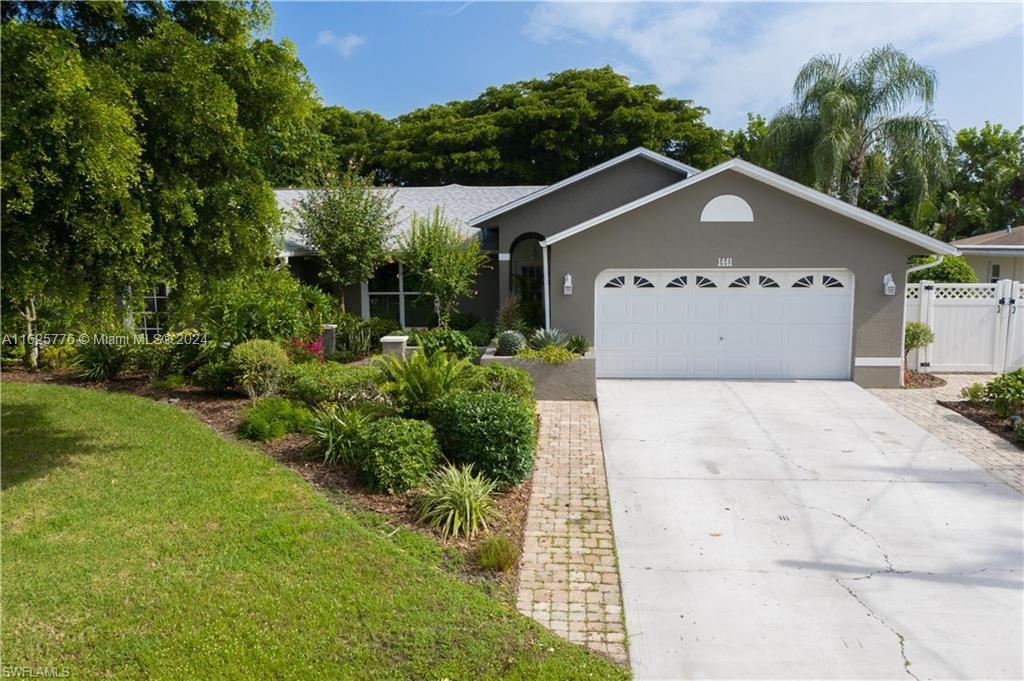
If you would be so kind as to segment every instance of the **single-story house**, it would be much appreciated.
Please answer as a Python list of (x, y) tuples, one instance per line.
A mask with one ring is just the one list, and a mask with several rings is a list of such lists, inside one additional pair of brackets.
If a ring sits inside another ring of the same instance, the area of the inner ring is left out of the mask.
[(973, 268), (980, 282), (996, 282), (1002, 279), (1024, 281), (1024, 226), (1012, 227), (1008, 226), (1004, 229), (963, 239), (953, 242), (969, 265)]
[[(913, 254), (956, 255), (955, 247), (735, 158), (703, 172), (641, 147), (547, 187), (478, 187), (398, 188), (396, 198), (404, 217), (440, 206), (478, 236), (493, 255), (492, 268), (481, 271), (477, 294), (462, 309), (492, 319), (506, 295), (518, 292), (539, 326), (554, 327), (592, 339), (599, 377), (658, 377), (771, 379), (851, 379), (864, 386), (900, 385), (906, 261)], [(410, 327), (424, 321), (427, 308), (414, 282), (404, 281), (398, 264), (383, 268), (373, 280), (344, 292), (350, 309), (369, 315), (391, 314)], [(291, 234), (282, 253), (298, 273), (306, 268), (301, 240)], [(281, 190), (277, 198), (285, 211), (296, 198), (295, 190)]]

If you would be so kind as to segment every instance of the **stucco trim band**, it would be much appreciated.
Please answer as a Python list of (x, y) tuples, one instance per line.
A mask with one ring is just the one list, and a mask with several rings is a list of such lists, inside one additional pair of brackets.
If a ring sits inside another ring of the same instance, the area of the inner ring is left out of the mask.
[(903, 358), (899, 357), (855, 357), (854, 366), (863, 367), (881, 367), (902, 366)]

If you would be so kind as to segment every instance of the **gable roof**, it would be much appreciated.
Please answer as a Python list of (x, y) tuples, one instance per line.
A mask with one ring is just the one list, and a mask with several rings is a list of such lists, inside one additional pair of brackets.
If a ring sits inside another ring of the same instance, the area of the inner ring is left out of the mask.
[[(393, 239), (409, 230), (413, 215), (428, 216), (436, 208), (442, 208), (448, 218), (455, 220), (467, 235), (476, 235), (480, 230), (468, 226), (470, 219), (479, 214), (537, 191), (541, 186), (526, 185), (522, 186), (486, 186), (472, 187), (453, 184), (447, 186), (427, 187), (382, 187), (377, 190), (382, 193), (394, 193), (394, 207), (398, 212)], [(312, 253), (300, 233), (288, 226), (286, 221), (282, 251), (282, 255), (302, 255)], [(274, 191), (278, 207), (286, 216), (294, 211), (296, 202), (310, 190), (306, 189), (279, 189)]]
[(956, 247), (884, 218), (742, 160), (734, 158), (707, 170), (562, 231), (546, 238), (541, 245), (547, 246), (567, 238), (666, 196), (684, 189), (723, 172), (731, 170), (839, 214), (921, 247), (928, 252), (955, 256), (958, 252)]
[(1020, 252), (1024, 253), (1024, 226), (1016, 226), (951, 242), (962, 251), (969, 252), (991, 251), (996, 252), (1006, 252), (1013, 254)]
[(643, 158), (680, 172), (685, 177), (691, 176), (700, 172), (698, 169), (642, 147), (638, 147), (551, 185), (543, 187), (528, 195), (519, 198), (473, 218), (468, 224), (472, 226), (477, 225), (525, 204), (533, 201), (600, 172), (606, 169), (638, 157)]

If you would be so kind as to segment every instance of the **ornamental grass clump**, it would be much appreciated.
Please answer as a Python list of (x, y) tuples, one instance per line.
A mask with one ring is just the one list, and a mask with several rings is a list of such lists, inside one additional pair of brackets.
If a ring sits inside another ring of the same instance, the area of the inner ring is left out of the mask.
[(520, 550), (512, 538), (504, 534), (497, 534), (488, 536), (481, 540), (478, 550), (478, 563), (483, 569), (507, 572), (519, 562)]
[(460, 467), (446, 466), (435, 472), (428, 481), (426, 488), (417, 500), (416, 509), (417, 520), (441, 531), (443, 538), (464, 536), (473, 538), (479, 530), (487, 530), (488, 522), (497, 518), (497, 511), (492, 496), (495, 490), (495, 483), (480, 474), (474, 474), (471, 465)]
[(309, 432), (313, 439), (307, 450), (310, 454), (321, 457), (327, 464), (358, 465), (360, 454), (365, 446), (365, 438), (371, 424), (384, 414), (382, 407), (368, 403), (352, 407), (346, 407), (335, 404), (328, 404), (315, 412), (312, 417)]

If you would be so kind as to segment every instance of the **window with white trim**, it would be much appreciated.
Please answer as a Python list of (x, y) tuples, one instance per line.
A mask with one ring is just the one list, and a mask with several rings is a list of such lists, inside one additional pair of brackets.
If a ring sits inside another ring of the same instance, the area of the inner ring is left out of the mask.
[(138, 314), (135, 329), (138, 334), (143, 334), (149, 339), (166, 332), (168, 309), (167, 303), (168, 299), (168, 286), (164, 283), (159, 283), (147, 292), (143, 298), (143, 310)]
[(996, 283), (1000, 280), (1000, 276), (1001, 270), (1000, 264), (996, 263), (992, 263), (990, 266), (990, 275), (989, 279), (990, 283)]
[(401, 263), (389, 263), (378, 268), (367, 284), (368, 309), (364, 311), (364, 316), (390, 319), (397, 322), (404, 328), (433, 326), (436, 321), (433, 297), (420, 291), (420, 282), (414, 275), (406, 274)]

